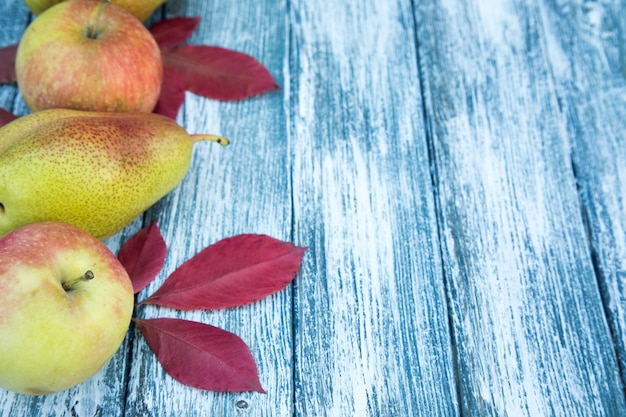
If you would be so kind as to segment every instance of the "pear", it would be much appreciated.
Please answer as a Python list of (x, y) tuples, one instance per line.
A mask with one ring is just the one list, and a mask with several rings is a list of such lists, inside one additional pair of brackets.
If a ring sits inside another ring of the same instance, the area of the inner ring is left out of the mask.
[(158, 7), (162, 5), (167, 0), (145, 0), (141, 1), (135, 0), (111, 0), (111, 3), (119, 6), (125, 9), (135, 16), (138, 19), (143, 22), (148, 19)]
[[(119, 6), (127, 10), (143, 23), (159, 6), (163, 4), (167, 0), (110, 0), (111, 3)], [(66, 0), (24, 0), (25, 3), (30, 10), (36, 15), (38, 15), (52, 6)]]
[(226, 145), (227, 139), (212, 135), (190, 135), (174, 121), (164, 116), (148, 113), (104, 113), (62, 109), (52, 109), (38, 112), (19, 118), (0, 128), (0, 237), (22, 225), (42, 221), (61, 221), (73, 224), (101, 239), (112, 236), (170, 191), (183, 179), (189, 167), (194, 144), (202, 140), (214, 141)]
[(26, 6), (30, 9), (33, 14), (38, 15), (55, 4), (59, 3), (64, 0), (24, 0)]

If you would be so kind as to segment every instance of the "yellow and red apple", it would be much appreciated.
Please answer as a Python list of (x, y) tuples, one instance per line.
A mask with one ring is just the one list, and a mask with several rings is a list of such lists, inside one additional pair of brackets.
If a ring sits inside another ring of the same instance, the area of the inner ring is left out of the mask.
[(52, 108), (65, 108), (92, 111), (137, 112), (152, 112), (158, 100), (162, 82), (162, 61), (160, 51), (153, 37), (143, 24), (127, 11), (110, 3), (90, 0), (69, 0), (55, 5), (46, 10), (28, 26), (19, 43), (16, 59), (16, 73), (18, 86), (26, 103), (32, 111), (37, 111)]
[(42, 222), (24, 226), (4, 236), (0, 242), (0, 387), (23, 394), (40, 395), (65, 390), (91, 377), (109, 361), (121, 344), (129, 327), (134, 303), (132, 284), (123, 266), (102, 242), (77, 227), (57, 222)]

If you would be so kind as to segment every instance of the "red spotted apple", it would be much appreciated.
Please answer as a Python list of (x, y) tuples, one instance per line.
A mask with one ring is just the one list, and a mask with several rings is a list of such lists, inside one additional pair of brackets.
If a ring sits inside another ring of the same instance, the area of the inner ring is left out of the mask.
[[(146, 20), (156, 9), (156, 8), (165, 3), (165, 0), (110, 0), (111, 3), (122, 7), (127, 10), (137, 18), (142, 21)], [(45, 10), (58, 3), (65, 0), (24, 0), (29, 9), (36, 15), (40, 14)], [(95, 1), (103, 1), (101, 0), (92, 0)]]
[(153, 37), (143, 24), (127, 11), (111, 3), (89, 0), (69, 0), (57, 4), (46, 10), (28, 26), (19, 43), (16, 59), (16, 73), (18, 85), (25, 101), (31, 110), (36, 111), (52, 108), (64, 108), (93, 111), (136, 112), (152, 112), (158, 100), (162, 82), (162, 61), (159, 49)]
[(123, 266), (103, 243), (77, 227), (57, 222), (40, 222), (21, 227), (0, 238), (0, 387), (17, 393), (40, 395), (65, 390), (91, 377), (107, 363), (122, 343), (130, 323), (134, 302), (132, 284)]

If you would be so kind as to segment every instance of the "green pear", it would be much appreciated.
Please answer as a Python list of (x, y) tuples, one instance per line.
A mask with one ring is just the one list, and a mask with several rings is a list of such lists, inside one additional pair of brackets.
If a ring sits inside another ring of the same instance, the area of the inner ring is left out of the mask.
[[(163, 4), (167, 0), (110, 0), (111, 3), (119, 6), (127, 10), (143, 23), (159, 6)], [(36, 15), (38, 15), (52, 6), (66, 0), (24, 0), (25, 3), (30, 10)]]
[(166, 117), (149, 113), (103, 113), (61, 109), (52, 109), (38, 112), (19, 118), (0, 128), (0, 237), (20, 226), (41, 221), (61, 221), (73, 224), (101, 239), (109, 237), (120, 230), (175, 187), (184, 177), (189, 167), (194, 144), (201, 140), (214, 141), (226, 145), (226, 139), (212, 135), (190, 135), (174, 121)]

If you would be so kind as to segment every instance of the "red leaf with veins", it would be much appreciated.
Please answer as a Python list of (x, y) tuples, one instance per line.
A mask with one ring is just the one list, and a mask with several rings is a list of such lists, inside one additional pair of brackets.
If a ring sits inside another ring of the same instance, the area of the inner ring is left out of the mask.
[(15, 64), (16, 55), (18, 44), (16, 44), (0, 48), (0, 83), (8, 83), (16, 81)]
[(166, 245), (155, 221), (153, 221), (151, 225), (138, 231), (136, 234), (123, 244), (118, 253), (118, 258), (130, 276), (135, 294), (147, 286), (158, 274), (162, 269), (166, 255), (167, 250)]
[(244, 341), (234, 334), (206, 324), (186, 320), (166, 318), (150, 319), (135, 319), (135, 323), (166, 372), (175, 379), (184, 384), (201, 389), (224, 392), (235, 392), (254, 391), (265, 393), (260, 383), (257, 369), (253, 356)]
[(215, 46), (197, 45), (182, 45), (174, 48), (162, 50), (163, 65), (177, 72), (184, 84), (185, 89), (202, 96), (220, 100), (239, 100), (271, 90), (279, 88), (269, 71), (253, 57), (243, 53)]
[(159, 289), (142, 303), (155, 304), (182, 310), (215, 309), (239, 306), (251, 303), (283, 289), (292, 281), (300, 266), (305, 249), (264, 235), (244, 234), (222, 240), (206, 248), (184, 263), (170, 275)]
[(153, 112), (163, 115), (175, 120), (178, 114), (179, 110), (183, 103), (185, 98), (185, 89), (182, 81), (176, 72), (164, 66), (163, 71), (163, 81), (160, 96), (156, 106)]
[(18, 118), (16, 115), (4, 109), (0, 108), (0, 127), (4, 126), (5, 125)]
[(164, 49), (179, 45), (186, 41), (194, 32), (201, 19), (200, 17), (191, 18), (189, 17), (177, 17), (158, 22), (150, 26), (149, 30), (158, 44), (159, 48)]

